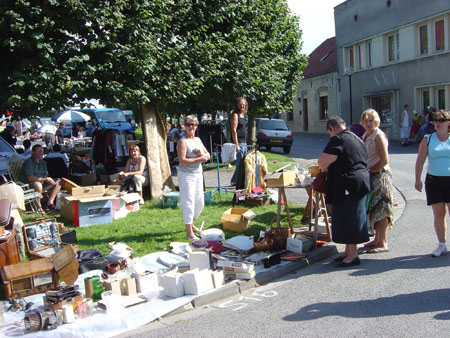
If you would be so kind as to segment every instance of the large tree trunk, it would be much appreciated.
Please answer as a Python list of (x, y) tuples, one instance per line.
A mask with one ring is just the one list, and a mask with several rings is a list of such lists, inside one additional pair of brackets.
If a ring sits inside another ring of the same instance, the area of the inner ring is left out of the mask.
[(152, 104), (146, 104), (142, 106), (142, 126), (146, 149), (147, 155), (147, 162), (150, 186), (150, 194), (151, 198), (160, 198), (162, 195), (163, 186), (165, 185), (174, 190), (175, 188), (172, 178), (166, 147), (166, 136), (167, 138), (166, 124), (156, 105)]

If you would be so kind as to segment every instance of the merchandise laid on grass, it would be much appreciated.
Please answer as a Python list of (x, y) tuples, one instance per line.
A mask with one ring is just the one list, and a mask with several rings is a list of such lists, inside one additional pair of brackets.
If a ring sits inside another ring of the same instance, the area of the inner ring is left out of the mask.
[[(37, 336), (59, 336), (67, 334), (86, 337), (103, 336), (113, 336), (152, 321), (190, 302), (196, 297), (213, 291), (226, 283), (231, 283), (235, 280), (248, 280), (256, 277), (259, 273), (294, 260), (304, 258), (308, 240), (301, 238), (293, 240), (295, 244), (287, 244), (294, 249), (256, 252), (254, 237), (239, 235), (225, 239), (225, 233), (220, 228), (200, 229), (200, 238), (190, 242), (172, 242), (170, 252), (164, 251), (152, 253), (142, 257), (133, 257), (132, 250), (126, 243), (109, 243), (112, 252), (106, 257), (107, 263), (103, 270), (92, 270), (79, 275), (77, 270), (71, 269), (73, 261), (78, 265), (74, 247), (69, 244), (49, 257), (8, 266), (1, 270), (8, 299), (3, 305), (7, 311), (3, 315), (5, 325), (2, 329), (1, 334), (13, 332), (18, 335), (33, 332)], [(28, 237), (44, 242), (60, 244), (54, 220), (24, 225), (24, 230)], [(244, 209), (236, 214), (241, 216), (252, 211)], [(99, 261), (104, 258), (97, 255), (93, 260)], [(289, 243), (290, 237), (284, 239)], [(84, 255), (79, 251), (78, 257)]]
[[(291, 221), (288, 228), (280, 225), (281, 200), (289, 217), (286, 195), (280, 193), (282, 187), (302, 185), (302, 180), (295, 171), (274, 173), (268, 176), (266, 182), (273, 190), (256, 187), (243, 198), (274, 200), (278, 203), (278, 214), (258, 236), (248, 236), (250, 227), (257, 217), (256, 209), (244, 208), (223, 208), (217, 224), (205, 230), (201, 224), (197, 238), (189, 242), (171, 242), (169, 251), (158, 251), (139, 257), (133, 256), (133, 247), (123, 242), (106, 243), (111, 252), (105, 257), (96, 249), (77, 251), (75, 231), (68, 229), (54, 219), (41, 219), (22, 225), (21, 230), (27, 251), (32, 260), (28, 262), (17, 262), (0, 267), (0, 273), (7, 300), (3, 302), (3, 325), (0, 329), (2, 335), (19, 335), (31, 333), (35, 336), (75, 336), (85, 337), (114, 336), (153, 321), (191, 302), (196, 298), (211, 292), (237, 280), (258, 280), (258, 274), (306, 257), (319, 243), (299, 232), (293, 232)], [(68, 192), (60, 197), (61, 216), (77, 227), (100, 225), (125, 216), (130, 212), (139, 210), (140, 195), (135, 193), (119, 194), (115, 186), (106, 187), (102, 185), (79, 187), (76, 183), (66, 180), (64, 186)], [(166, 191), (163, 197), (163, 206), (177, 206), (179, 197), (177, 192)], [(255, 206), (264, 205), (256, 202)]]

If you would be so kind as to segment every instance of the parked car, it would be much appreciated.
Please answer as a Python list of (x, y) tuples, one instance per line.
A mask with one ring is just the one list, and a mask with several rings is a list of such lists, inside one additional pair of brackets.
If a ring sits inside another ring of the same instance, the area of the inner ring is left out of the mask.
[(285, 154), (289, 154), (290, 152), (293, 141), (292, 133), (284, 120), (278, 119), (256, 118), (256, 131), (257, 145), (265, 147), (267, 151), (270, 151), (272, 147), (282, 147)]
[(91, 117), (90, 123), (91, 122), (100, 129), (119, 129), (130, 139), (135, 139), (135, 129), (127, 120), (122, 110), (114, 108), (103, 108), (99, 109), (89, 108), (85, 108), (83, 109), (73, 109), (75, 110), (83, 112)]
[(135, 120), (134, 113), (132, 110), (122, 110), (124, 114), (127, 121), (135, 128), (137, 128), (137, 125)]

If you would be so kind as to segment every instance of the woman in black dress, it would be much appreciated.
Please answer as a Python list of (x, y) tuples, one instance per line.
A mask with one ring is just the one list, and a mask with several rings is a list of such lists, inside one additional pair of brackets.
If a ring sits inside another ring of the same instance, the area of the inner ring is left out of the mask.
[(327, 181), (326, 203), (332, 204), (332, 238), (334, 242), (346, 244), (345, 250), (339, 257), (335, 259), (340, 267), (359, 265), (360, 261), (357, 252), (357, 244), (369, 241), (366, 214), (366, 208), (367, 194), (370, 190), (370, 176), (367, 166), (367, 152), (364, 144), (361, 139), (347, 129), (344, 121), (339, 116), (332, 116), (327, 121), (327, 130), (331, 138), (318, 160), (321, 171), (328, 172)]

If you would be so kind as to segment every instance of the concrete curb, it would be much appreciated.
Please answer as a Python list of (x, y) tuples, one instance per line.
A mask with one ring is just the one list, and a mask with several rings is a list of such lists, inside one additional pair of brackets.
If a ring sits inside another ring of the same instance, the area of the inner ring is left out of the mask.
[(335, 244), (330, 244), (319, 248), (308, 254), (308, 258), (293, 262), (291, 262), (282, 266), (277, 266), (276, 268), (260, 273), (254, 278), (250, 280), (238, 280), (231, 282), (212, 292), (199, 296), (191, 302), (184, 306), (164, 316), (168, 317), (186, 312), (227, 298), (241, 294), (246, 291), (259, 285), (266, 284), (276, 279), (293, 272), (324, 260), (329, 257), (334, 255), (338, 252)]

